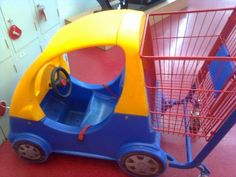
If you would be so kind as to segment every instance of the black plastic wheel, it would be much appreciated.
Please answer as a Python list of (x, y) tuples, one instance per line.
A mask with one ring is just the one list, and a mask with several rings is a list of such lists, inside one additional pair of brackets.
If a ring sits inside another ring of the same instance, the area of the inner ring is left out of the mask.
[(121, 168), (126, 174), (137, 177), (155, 177), (159, 175), (164, 171), (164, 167), (162, 161), (150, 154), (141, 152), (135, 152), (133, 153), (128, 153), (128, 154), (123, 156), (120, 162), (120, 166)]
[(190, 127), (190, 132), (194, 134), (197, 134), (199, 131), (201, 127), (201, 124), (199, 118), (195, 117), (196, 118), (191, 118), (190, 121), (190, 125), (189, 129)]
[(47, 156), (43, 149), (40, 146), (28, 141), (18, 141), (20, 142), (16, 142), (13, 146), (14, 149), (18, 155), (20, 157), (26, 160), (37, 163), (41, 163), (47, 160)]
[(208, 177), (208, 175), (203, 174), (199, 174), (199, 176), (197, 177)]

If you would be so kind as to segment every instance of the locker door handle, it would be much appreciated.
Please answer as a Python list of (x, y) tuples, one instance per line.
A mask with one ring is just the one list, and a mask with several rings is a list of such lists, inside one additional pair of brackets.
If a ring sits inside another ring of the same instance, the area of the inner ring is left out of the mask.
[(4, 39), (6, 45), (9, 50), (10, 48), (6, 39)]
[(20, 33), (16, 31), (13, 31), (12, 33), (17, 36), (20, 36)]
[(13, 64), (13, 67), (16, 73), (18, 72), (16, 64)]
[(9, 110), (10, 108), (11, 107), (7, 106), (6, 101), (2, 100), (0, 100), (0, 117), (3, 117), (5, 114), (8, 108)]
[(48, 21), (47, 20), (47, 16), (45, 10), (45, 6), (43, 5), (38, 4), (38, 6), (37, 4), (38, 12), (40, 20)]
[(15, 25), (11, 25), (8, 30), (9, 37), (13, 40), (16, 40), (21, 37), (22, 33), (22, 31), (19, 27)]

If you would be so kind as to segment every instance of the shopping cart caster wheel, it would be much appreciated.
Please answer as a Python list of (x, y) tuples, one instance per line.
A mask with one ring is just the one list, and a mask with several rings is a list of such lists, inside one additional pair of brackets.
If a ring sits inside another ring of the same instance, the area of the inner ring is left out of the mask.
[(197, 177), (210, 177), (207, 175), (203, 174), (199, 174), (199, 176)]
[(197, 134), (199, 132), (201, 125), (199, 118), (192, 118), (190, 121), (190, 132), (194, 134)]
[(33, 143), (29, 141), (17, 141), (13, 146), (14, 149), (19, 156), (20, 157), (31, 162), (40, 163), (41, 163), (47, 160), (48, 156), (47, 156), (45, 151), (40, 146)]
[(164, 170), (164, 166), (162, 162), (162, 161), (150, 154), (141, 152), (132, 152), (134, 153), (129, 153), (123, 156), (120, 162), (120, 166), (121, 168), (126, 174), (137, 177), (155, 177), (161, 174)]

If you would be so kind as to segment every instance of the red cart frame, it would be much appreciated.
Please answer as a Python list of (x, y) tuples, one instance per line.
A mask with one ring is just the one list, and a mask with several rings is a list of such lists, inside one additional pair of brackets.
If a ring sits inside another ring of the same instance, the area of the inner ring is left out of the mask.
[[(150, 108), (154, 129), (162, 132), (204, 137), (209, 140), (234, 110), (236, 101), (235, 92), (236, 94), (235, 80), (236, 40), (236, 12), (234, 8), (226, 8), (224, 9), (219, 9), (175, 12), (167, 13), (150, 14), (147, 21), (144, 36), (141, 52), (141, 56), (143, 60), (147, 88), (149, 96)], [(190, 127), (190, 132), (186, 131), (185, 119), (185, 115), (183, 107), (183, 101), (187, 102), (186, 109), (188, 117), (187, 126)]]
[[(202, 162), (227, 133), (236, 122), (236, 19), (236, 8), (221, 8), (223, 9), (198, 10), (151, 14), (147, 16), (140, 53), (142, 60), (149, 103), (149, 107), (152, 124), (152, 128), (160, 132), (171, 134), (184, 135), (186, 139), (186, 143), (187, 163), (181, 163), (176, 161), (174, 157), (167, 155), (170, 162), (169, 166), (184, 169), (196, 167), (201, 171), (201, 175), (209, 176), (210, 172)], [(191, 137), (204, 137), (208, 142), (193, 160), (192, 158), (191, 145)]]

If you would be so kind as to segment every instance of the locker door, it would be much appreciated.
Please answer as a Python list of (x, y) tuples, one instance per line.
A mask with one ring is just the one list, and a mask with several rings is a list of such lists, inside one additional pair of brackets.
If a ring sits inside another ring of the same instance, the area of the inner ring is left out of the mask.
[(1, 116), (0, 123), (0, 127), (1, 125), (0, 130), (0, 145), (3, 141), (7, 140), (7, 136), (9, 131), (9, 117), (7, 112), (2, 118)]
[(0, 99), (3, 99), (7, 101), (7, 103), (10, 103), (11, 95), (13, 91), (15, 88), (17, 80), (15, 68), (14, 70), (14, 63), (12, 59), (13, 58), (10, 58), (0, 63)]
[(51, 39), (54, 35), (59, 29), (59, 25), (57, 25), (51, 29), (46, 33), (42, 36), (41, 43), (44, 50), (45, 48), (48, 44)]
[(38, 21), (40, 27), (41, 33), (45, 33), (46, 32), (58, 24), (59, 24), (59, 13), (58, 9), (57, 0), (34, 0), (35, 7)]
[[(4, 35), (3, 31), (0, 27), (0, 56), (1, 54), (0, 59), (0, 63), (11, 56), (11, 54), (8, 42), (6, 39), (6, 35)], [(2, 18), (0, 15), (0, 26), (2, 26), (3, 22), (2, 23)]]
[[(15, 70), (13, 66), (14, 64), (12, 58), (8, 58), (10, 59), (5, 60), (1, 63), (0, 64), (0, 99), (6, 101), (7, 105), (10, 105), (11, 98), (14, 90), (15, 90), (16, 84), (18, 80), (17, 81), (17, 76)], [(0, 124), (3, 129), (5, 135), (7, 135), (7, 134), (9, 130), (9, 120), (8, 113), (7, 113), (4, 115), (5, 116), (0, 118)], [(4, 138), (4, 137), (1, 131), (2, 138)]]
[(11, 40), (13, 44), (15, 51), (18, 51), (32, 41), (38, 36), (38, 31), (37, 33), (36, 25), (34, 20), (36, 15), (35, 14), (33, 10), (33, 4), (31, 0), (22, 0), (18, 1), (12, 0), (4, 0), (6, 1), (2, 1), (2, 6), (1, 4), (2, 11), (6, 26), (6, 29), (10, 29), (8, 28), (13, 24), (19, 27), (22, 31), (22, 35), (19, 39), (15, 40)]
[(26, 70), (33, 62), (39, 55), (41, 52), (41, 48), (38, 40), (35, 40), (28, 45), (19, 52), (16, 54), (15, 59), (15, 64), (17, 73), (19, 78), (23, 75)]

